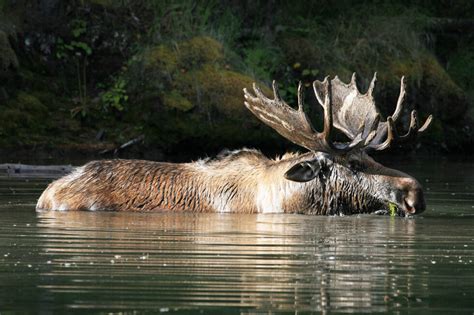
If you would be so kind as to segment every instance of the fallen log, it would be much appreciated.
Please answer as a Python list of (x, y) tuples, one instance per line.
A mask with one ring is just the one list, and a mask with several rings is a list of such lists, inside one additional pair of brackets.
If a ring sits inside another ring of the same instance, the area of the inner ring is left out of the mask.
[(145, 139), (145, 135), (142, 134), (136, 138), (130, 140), (116, 148), (112, 149), (107, 149), (100, 152), (98, 153), (101, 155), (108, 154), (113, 152), (113, 155), (117, 155), (121, 150), (126, 149), (126, 148), (143, 141)]
[(58, 178), (69, 173), (73, 171), (76, 167), (69, 165), (33, 165), (19, 164), (8, 163), (4, 164), (0, 164), (0, 177), (12, 177), (45, 178)]

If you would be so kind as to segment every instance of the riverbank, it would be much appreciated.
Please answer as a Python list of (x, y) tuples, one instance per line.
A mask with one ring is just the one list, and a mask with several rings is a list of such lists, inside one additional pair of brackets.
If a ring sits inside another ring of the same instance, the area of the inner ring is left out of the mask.
[[(378, 72), (375, 101), (385, 117), (393, 112), (400, 88), (400, 77), (405, 75), (407, 84), (406, 106), (398, 125), (399, 130), (408, 130), (410, 110), (417, 109), (421, 121), (431, 114), (435, 117), (431, 126), (419, 141), (419, 151), (443, 154), (472, 154), (474, 150), (474, 62), (474, 24), (469, 13), (474, 7), (471, 1), (461, 1), (456, 4), (426, 4), (422, 1), (407, 5), (383, 1), (374, 5), (366, 2), (349, 6), (344, 2), (326, 3), (324, 7), (303, 2), (290, 5), (273, 1), (250, 4), (233, 3), (225, 5), (218, 1), (192, 4), (186, 1), (71, 1), (43, 0), (32, 3), (25, 1), (0, 1), (0, 152), (5, 160), (13, 160), (19, 156), (52, 159), (75, 156), (89, 158), (113, 156), (117, 148), (142, 136), (143, 140), (114, 155), (161, 160), (214, 154), (223, 148), (254, 147), (281, 152), (290, 147), (287, 142), (252, 116), (244, 107), (242, 89), (256, 82), (268, 92), (273, 79), (277, 80), (283, 98), (291, 105), (296, 105), (296, 88), (299, 81), (304, 82), (306, 108), (317, 130), (322, 130), (321, 110), (311, 90), (311, 81), (337, 75), (345, 82), (349, 82), (352, 72), (357, 72), (360, 91), (366, 91), (374, 71)], [(271, 18), (265, 12), (274, 12)]]

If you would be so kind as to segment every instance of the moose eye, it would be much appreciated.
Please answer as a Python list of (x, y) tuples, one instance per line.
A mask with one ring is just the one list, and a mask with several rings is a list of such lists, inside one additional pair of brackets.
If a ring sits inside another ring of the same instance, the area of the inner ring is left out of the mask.
[(359, 171), (363, 171), (365, 169), (365, 165), (359, 161), (357, 160), (350, 160), (348, 164), (350, 169), (355, 172)]

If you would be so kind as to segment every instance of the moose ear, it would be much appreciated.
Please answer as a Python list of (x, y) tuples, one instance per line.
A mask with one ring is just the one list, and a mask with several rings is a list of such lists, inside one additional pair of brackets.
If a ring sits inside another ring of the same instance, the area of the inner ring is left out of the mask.
[(321, 163), (317, 160), (307, 161), (301, 162), (297, 164), (292, 167), (285, 173), (284, 177), (289, 180), (299, 182), (305, 182), (309, 181), (313, 179), (317, 176), (321, 169)]

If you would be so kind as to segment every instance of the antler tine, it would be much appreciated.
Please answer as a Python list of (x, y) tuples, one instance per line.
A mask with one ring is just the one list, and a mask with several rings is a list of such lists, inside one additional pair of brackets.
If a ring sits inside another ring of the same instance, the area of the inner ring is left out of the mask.
[(258, 87), (254, 82), (252, 86), (256, 96), (257, 96), (257, 98), (264, 100), (268, 100), (268, 99), (263, 93), (259, 87)]
[(424, 124), (418, 129), (418, 133), (422, 133), (423, 132), (428, 128), (432, 121), (433, 117), (433, 115), (428, 115), (430, 116), (426, 119)]
[(414, 139), (417, 135), (417, 134), (425, 131), (431, 123), (433, 116), (431, 115), (427, 118), (425, 122), (421, 128), (419, 128), (417, 112), (415, 109), (411, 113), (410, 125), (407, 132), (403, 135), (399, 136), (394, 125), (394, 120), (390, 115), (387, 119), (387, 138), (382, 144), (378, 144), (370, 146), (372, 148), (376, 150), (383, 150), (390, 146), (392, 142), (402, 143)]
[(279, 92), (278, 86), (276, 81), (274, 80), (273, 79), (272, 84), (273, 92), (275, 101), (281, 101), (281, 98)]
[[(324, 128), (323, 130), (324, 138), (328, 144), (331, 144), (330, 137), (332, 130), (332, 123), (333, 125), (332, 118), (332, 104), (330, 96), (331, 91), (330, 86), (330, 82), (327, 76), (323, 82), (323, 83), (326, 82), (325, 95), (324, 106)], [(314, 87), (314, 82), (313, 85)]]
[(377, 72), (374, 72), (374, 74), (368, 89), (367, 94), (372, 97), (372, 94), (375, 87), (375, 85), (377, 78)]
[(382, 143), (372, 146), (372, 148), (378, 151), (380, 151), (384, 150), (390, 146), (395, 137), (394, 135), (394, 131), (393, 120), (391, 116), (390, 115), (387, 119), (387, 136), (386, 140)]
[[(398, 134), (394, 125), (402, 111), (404, 99), (406, 94), (406, 90), (405, 77), (403, 75), (400, 82), (400, 93), (397, 101), (396, 108), (392, 116), (389, 116), (386, 123), (381, 123), (379, 129), (379, 133), (375, 141), (367, 146), (368, 149), (382, 150), (390, 146), (392, 142), (402, 143), (413, 139), (420, 133), (425, 131), (431, 123), (433, 116), (431, 115), (427, 118), (423, 125), (420, 128), (416, 109), (411, 112), (410, 124), (407, 132), (401, 136)], [(386, 140), (382, 143), (380, 143), (386, 131), (387, 133)]]
[(301, 81), (299, 81), (297, 93), (298, 109), (299, 112), (303, 112), (304, 110), (303, 104), (304, 102), (304, 92), (303, 85)]
[(409, 129), (405, 135), (399, 137), (400, 142), (403, 142), (409, 140), (413, 138), (419, 133), (423, 132), (427, 129), (431, 122), (433, 116), (431, 115), (427, 118), (422, 127), (418, 128), (419, 124), (418, 123), (418, 118), (416, 110), (411, 111), (411, 117)]
[(396, 106), (394, 113), (392, 115), (393, 120), (396, 121), (398, 118), (400, 114), (403, 107), (403, 103), (406, 92), (405, 93), (406, 86), (405, 82), (405, 78), (403, 75), (401, 78), (400, 87), (400, 91)]
[(254, 115), (267, 125), (271, 127), (281, 135), (296, 144), (311, 150), (316, 150), (332, 152), (331, 148), (324, 133), (319, 133), (314, 130), (304, 110), (303, 104), (304, 100), (303, 93), (303, 86), (301, 83), (298, 88), (298, 110), (294, 109), (284, 102), (280, 97), (278, 91), (277, 83), (274, 80), (273, 86), (274, 99), (267, 98), (260, 89), (254, 82), (253, 86), (254, 94), (252, 94), (246, 89), (244, 89), (245, 105)]
[(351, 79), (351, 85), (355, 87), (356, 87), (356, 72), (353, 72)]
[(380, 119), (381, 118), (379, 114), (377, 114), (375, 118), (372, 122), (372, 124), (369, 130), (365, 136), (363, 137), (365, 141), (364, 142), (364, 146), (367, 146), (373, 139), (376, 135), (377, 134), (377, 130)]
[(411, 116), (409, 128), (406, 134), (402, 136), (397, 136), (397, 140), (400, 142), (404, 142), (412, 138), (416, 135), (416, 133), (418, 130), (418, 121), (416, 109), (411, 112)]

